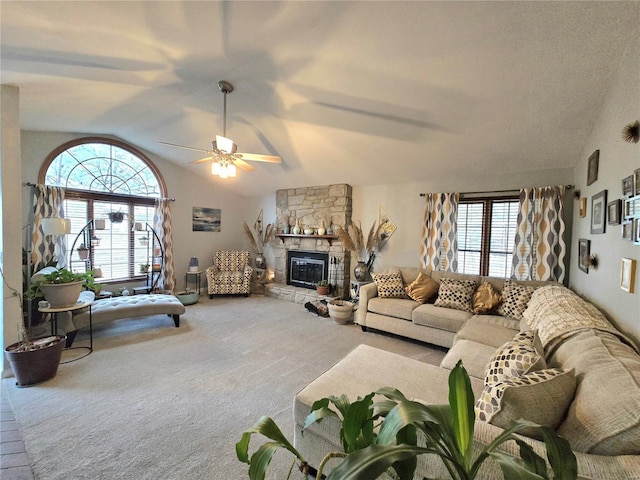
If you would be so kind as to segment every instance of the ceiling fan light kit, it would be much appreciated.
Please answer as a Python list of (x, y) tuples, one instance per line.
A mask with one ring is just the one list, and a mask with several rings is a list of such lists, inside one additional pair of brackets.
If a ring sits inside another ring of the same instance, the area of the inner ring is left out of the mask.
[(218, 82), (218, 86), (220, 90), (224, 95), (223, 128), (223, 135), (216, 135), (216, 140), (211, 142), (212, 150), (207, 150), (175, 144), (164, 142), (160, 142), (161, 144), (198, 151), (206, 152), (208, 156), (189, 163), (194, 164), (206, 162), (211, 162), (211, 173), (222, 178), (229, 178), (237, 176), (237, 168), (247, 171), (255, 171), (254, 167), (245, 161), (258, 161), (270, 163), (281, 163), (281, 157), (273, 155), (265, 155), (245, 153), (237, 153), (237, 146), (231, 139), (226, 136), (227, 95), (235, 90), (233, 85), (223, 80)]

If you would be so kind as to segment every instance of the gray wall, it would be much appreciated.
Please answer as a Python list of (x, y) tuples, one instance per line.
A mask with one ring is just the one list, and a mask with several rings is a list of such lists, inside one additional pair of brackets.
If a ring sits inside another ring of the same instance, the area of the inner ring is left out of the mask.
[[(589, 136), (581, 155), (581, 161), (576, 165), (574, 181), (582, 196), (587, 198), (587, 216), (579, 219), (577, 211), (574, 215), (573, 240), (575, 250), (579, 237), (591, 240), (591, 252), (597, 254), (600, 264), (597, 270), (590, 269), (588, 274), (578, 269), (576, 255), (572, 257), (570, 286), (578, 293), (595, 303), (606, 312), (619, 329), (633, 337), (638, 344), (640, 337), (640, 264), (636, 268), (635, 293), (631, 294), (620, 289), (619, 282), (621, 258), (626, 257), (640, 261), (640, 247), (622, 239), (621, 226), (606, 225), (605, 234), (590, 234), (591, 196), (607, 189), (608, 201), (621, 198), (621, 180), (640, 167), (640, 143), (635, 144), (624, 142), (621, 138), (621, 131), (625, 125), (640, 118), (640, 39), (637, 31), (623, 58), (618, 71), (612, 74), (611, 86), (608, 92), (604, 92), (601, 112)], [(586, 186), (588, 158), (596, 149), (600, 149), (598, 181)]]

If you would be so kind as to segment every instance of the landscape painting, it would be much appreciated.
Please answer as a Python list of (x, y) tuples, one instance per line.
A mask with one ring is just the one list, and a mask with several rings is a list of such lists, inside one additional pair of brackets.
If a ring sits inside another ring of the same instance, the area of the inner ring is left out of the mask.
[(201, 207), (193, 207), (192, 218), (192, 231), (215, 232), (221, 232), (221, 209)]

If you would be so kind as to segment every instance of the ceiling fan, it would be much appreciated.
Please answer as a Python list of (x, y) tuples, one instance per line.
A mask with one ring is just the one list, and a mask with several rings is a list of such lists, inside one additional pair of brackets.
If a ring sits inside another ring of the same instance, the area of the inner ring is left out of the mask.
[(237, 146), (231, 139), (226, 137), (227, 95), (233, 92), (234, 88), (232, 84), (226, 81), (222, 80), (218, 82), (219, 89), (224, 95), (223, 135), (216, 135), (216, 140), (211, 142), (211, 150), (202, 149), (165, 142), (158, 142), (165, 145), (197, 151), (206, 152), (208, 156), (204, 158), (190, 162), (192, 165), (211, 161), (211, 173), (222, 178), (236, 177), (236, 167), (250, 172), (256, 169), (246, 161), (255, 161), (273, 163), (281, 163), (280, 156), (245, 153), (241, 153), (237, 152)]

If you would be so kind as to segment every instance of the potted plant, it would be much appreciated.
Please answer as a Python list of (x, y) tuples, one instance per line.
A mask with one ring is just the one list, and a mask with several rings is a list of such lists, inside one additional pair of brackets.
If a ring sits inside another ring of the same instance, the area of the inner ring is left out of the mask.
[(110, 212), (107, 214), (109, 219), (112, 223), (122, 223), (123, 219), (124, 219), (125, 213), (120, 211), (115, 211), (117, 212)]
[(266, 259), (264, 255), (264, 249), (271, 237), (273, 233), (273, 224), (267, 224), (266, 228), (262, 231), (262, 222), (256, 222), (253, 231), (244, 220), (243, 221), (243, 228), (252, 248), (256, 251), (255, 266), (259, 269), (266, 269)]
[(316, 285), (317, 293), (320, 295), (327, 295), (328, 293), (328, 281), (325, 279), (319, 281)]
[(57, 370), (65, 344), (65, 336), (48, 336), (31, 340), (24, 321), (23, 300), (21, 293), (8, 284), (1, 267), (0, 274), (5, 285), (18, 300), (20, 307), (20, 317), (18, 321), (18, 335), (19, 341), (10, 345), (5, 348), (5, 355), (14, 374), (17, 386), (31, 386), (53, 378), (56, 374)]
[[(577, 461), (567, 441), (556, 434), (552, 429), (524, 420), (513, 422), (475, 457), (473, 435), (475, 418), (474, 407), (475, 400), (468, 375), (460, 360), (449, 376), (449, 405), (427, 405), (409, 400), (396, 389), (385, 387), (351, 403), (346, 396), (324, 398), (315, 402), (305, 422), (305, 428), (328, 417), (341, 421), (340, 438), (344, 452), (329, 452), (318, 466), (316, 478), (320, 478), (326, 462), (333, 458), (342, 458), (341, 462), (328, 475), (327, 480), (373, 480), (389, 470), (393, 478), (412, 479), (417, 465), (416, 456), (423, 454), (437, 455), (441, 458), (451, 478), (457, 480), (472, 480), (478, 477), (482, 463), (490, 458), (498, 463), (506, 479), (553, 479), (573, 480), (577, 478)], [(309, 478), (309, 466), (303, 457), (287, 439), (272, 419), (264, 416), (251, 428), (244, 432), (236, 447), (237, 459), (250, 465), (249, 479), (262, 479), (277, 448), (283, 448), (291, 452), (300, 463), (299, 467), (305, 478)], [(545, 444), (553, 477), (547, 476), (547, 462), (516, 434), (526, 428), (538, 430)], [(258, 433), (270, 439), (249, 457), (249, 444), (251, 435)], [(496, 450), (500, 445), (511, 440), (518, 444), (520, 459)], [(376, 394), (384, 397), (380, 402), (372, 401)], [(420, 442), (417, 432), (421, 432), (424, 441)]]
[(71, 306), (76, 303), (80, 293), (87, 283), (93, 281), (93, 274), (91, 270), (85, 273), (74, 273), (64, 268), (60, 269), (54, 269), (33, 281), (25, 295), (26, 297), (31, 299), (43, 297), (48, 301), (51, 308), (63, 308)]
[(142, 273), (148, 273), (148, 272), (150, 265), (148, 264), (140, 264), (139, 269), (141, 274)]
[(336, 227), (336, 232), (340, 241), (346, 250), (354, 254), (357, 263), (354, 269), (354, 277), (359, 281), (366, 281), (369, 277), (369, 273), (376, 255), (376, 251), (380, 251), (386, 242), (382, 235), (380, 235), (380, 227), (374, 222), (365, 241), (361, 225), (350, 224), (346, 228)]
[(88, 260), (89, 250), (83, 242), (76, 250), (81, 260)]

